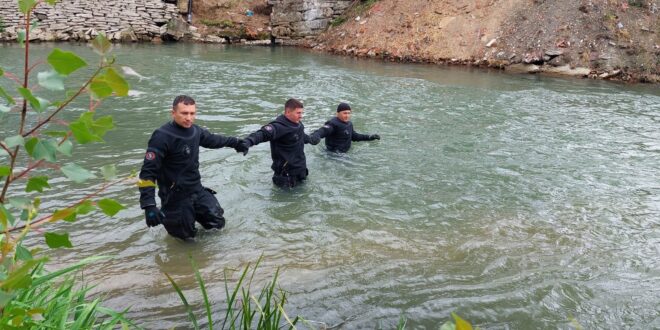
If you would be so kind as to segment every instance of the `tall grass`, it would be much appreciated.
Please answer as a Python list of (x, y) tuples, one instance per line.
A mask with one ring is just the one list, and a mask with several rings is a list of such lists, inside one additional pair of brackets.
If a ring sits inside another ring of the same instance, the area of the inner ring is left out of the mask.
[[(222, 320), (214, 320), (212, 314), (212, 304), (207, 294), (206, 285), (194, 260), (190, 257), (192, 267), (194, 271), (197, 283), (202, 294), (209, 330), (213, 329), (214, 325), (221, 324), (220, 329), (243, 329), (247, 330), (256, 329), (274, 330), (283, 329), (296, 329), (295, 324), (303, 319), (297, 316), (292, 321), (283, 309), (287, 299), (287, 293), (277, 285), (277, 279), (279, 275), (279, 268), (276, 272), (272, 280), (266, 284), (255, 297), (252, 287), (253, 280), (263, 256), (256, 261), (253, 267), (249, 263), (243, 270), (233, 290), (229, 289), (227, 269), (224, 273), (224, 282), (226, 303), (225, 304), (226, 311)], [(181, 289), (167, 272), (166, 275), (182, 301), (194, 329), (200, 329), (197, 318), (190, 304)]]
[(79, 284), (73, 273), (86, 265), (103, 257), (91, 257), (83, 260), (73, 265), (54, 272), (46, 272), (43, 267), (45, 259), (37, 260), (35, 266), (29, 276), (25, 276), (23, 287), (15, 290), (2, 310), (0, 317), (0, 328), (9, 329), (114, 329), (120, 326), (125, 329), (138, 327), (123, 316), (124, 312), (117, 312), (102, 306), (100, 298), (93, 299), (89, 298), (89, 292), (93, 287)]

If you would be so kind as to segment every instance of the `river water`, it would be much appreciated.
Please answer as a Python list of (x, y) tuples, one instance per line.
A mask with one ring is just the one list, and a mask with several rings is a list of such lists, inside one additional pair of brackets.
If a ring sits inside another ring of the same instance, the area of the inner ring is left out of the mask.
[[(348, 154), (329, 154), (319, 145), (305, 147), (310, 175), (307, 183), (289, 192), (272, 187), (268, 143), (253, 147), (245, 158), (231, 149), (204, 150), (200, 156), (203, 183), (217, 191), (228, 223), (223, 231), (203, 232), (194, 243), (183, 243), (167, 236), (163, 228), (147, 229), (137, 202), (137, 189), (129, 184), (112, 188), (107, 194), (128, 206), (113, 219), (99, 213), (72, 224), (58, 224), (54, 230), (70, 232), (74, 248), (55, 251), (52, 266), (68, 264), (87, 256), (106, 255), (114, 257), (86, 268), (85, 277), (105, 299), (105, 304), (119, 310), (130, 306), (129, 316), (148, 329), (190, 327), (180, 301), (163, 273), (171, 274), (187, 294), (204, 325), (202, 301), (187, 256), (191, 253), (205, 278), (216, 321), (224, 316), (224, 270), (235, 281), (239, 270), (264, 255), (253, 285), (255, 292), (280, 268), (279, 285), (290, 293), (285, 309), (290, 316), (301, 315), (317, 327), (341, 325), (346, 329), (394, 328), (402, 314), (412, 329), (436, 329), (455, 312), (483, 329), (596, 328), (660, 329), (660, 90), (655, 86), (629, 86), (612, 83), (422, 65), (395, 64), (322, 55), (295, 49), (173, 44), (169, 45), (116, 45), (117, 61), (138, 71), (145, 79), (130, 77), (131, 97), (107, 100), (97, 111), (114, 116), (117, 128), (107, 135), (105, 144), (77, 146), (72, 161), (89, 169), (114, 162), (124, 175), (140, 168), (150, 132), (168, 120), (171, 101), (178, 94), (189, 94), (197, 100), (198, 123), (220, 134), (243, 137), (281, 113), (285, 99), (296, 96), (305, 102), (305, 123), (308, 134), (331, 117), (339, 101), (349, 102), (354, 110), (353, 121), (357, 132), (381, 134), (381, 141), (355, 143)], [(72, 203), (83, 196), (85, 186), (51, 178), (52, 187), (43, 207), (52, 208)], [(15, 73), (21, 64), (19, 47), (1, 46), (0, 66)], [(86, 46), (59, 45), (79, 53), (92, 62), (95, 57)], [(35, 45), (33, 58), (45, 56), (53, 45)], [(77, 116), (86, 103), (80, 102), (64, 116)], [(15, 121), (6, 118), (1, 126), (3, 137)], [(30, 242), (42, 242), (37, 235)]]

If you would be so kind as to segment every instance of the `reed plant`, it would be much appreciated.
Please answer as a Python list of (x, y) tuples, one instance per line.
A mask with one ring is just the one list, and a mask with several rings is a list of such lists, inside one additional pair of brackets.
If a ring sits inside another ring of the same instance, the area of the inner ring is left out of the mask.
[[(297, 316), (292, 320), (285, 312), (284, 306), (287, 301), (287, 293), (276, 284), (279, 274), (279, 268), (275, 273), (271, 281), (267, 282), (256, 296), (252, 287), (255, 275), (263, 256), (257, 260), (253, 267), (249, 262), (243, 269), (239, 278), (233, 289), (229, 287), (229, 281), (226, 268), (223, 276), (226, 298), (225, 308), (226, 312), (221, 320), (213, 320), (212, 305), (207, 293), (205, 282), (201, 275), (197, 266), (192, 257), (190, 259), (197, 283), (202, 294), (208, 325), (208, 329), (212, 330), (215, 325), (220, 325), (220, 329), (242, 329), (246, 330), (257, 329), (272, 330), (285, 329), (296, 329), (296, 324), (300, 321), (305, 322), (302, 318)], [(170, 275), (166, 273), (168, 279), (182, 301), (194, 329), (200, 329), (197, 318), (188, 300), (179, 286)]]
[(45, 259), (36, 259), (29, 265), (34, 266), (30, 271), (30, 276), (23, 277), (24, 283), (13, 283), (19, 287), (13, 292), (14, 296), (7, 301), (0, 316), (0, 329), (114, 329), (118, 327), (127, 328), (138, 328), (134, 323), (124, 317), (125, 311), (119, 312), (103, 307), (100, 298), (90, 299), (89, 292), (93, 287), (84, 284), (80, 286), (76, 284), (81, 282), (74, 276), (76, 272), (86, 265), (104, 257), (92, 257), (83, 260), (73, 265), (54, 272), (48, 272), (44, 270)]

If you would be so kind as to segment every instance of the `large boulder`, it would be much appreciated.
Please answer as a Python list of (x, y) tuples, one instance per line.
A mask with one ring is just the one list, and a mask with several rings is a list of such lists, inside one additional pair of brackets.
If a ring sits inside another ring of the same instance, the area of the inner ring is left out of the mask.
[(191, 38), (191, 32), (189, 24), (181, 18), (179, 17), (169, 21), (166, 26), (167, 26), (165, 33), (161, 36), (163, 40), (172, 40), (176, 41), (187, 38)]

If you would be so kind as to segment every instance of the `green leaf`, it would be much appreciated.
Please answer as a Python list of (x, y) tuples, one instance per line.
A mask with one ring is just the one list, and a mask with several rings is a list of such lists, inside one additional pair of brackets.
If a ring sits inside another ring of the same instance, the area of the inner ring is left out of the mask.
[(69, 127), (77, 141), (82, 144), (93, 142), (101, 142), (103, 141), (102, 137), (106, 134), (107, 131), (114, 128), (113, 120), (111, 116), (107, 116), (100, 118), (97, 120), (93, 120), (94, 113), (90, 112), (83, 113), (78, 120), (70, 124)]
[(25, 261), (33, 259), (33, 257), (30, 251), (26, 248), (21, 245), (18, 245), (16, 248), (16, 257), (17, 259)]
[(451, 314), (454, 319), (456, 327), (456, 330), (471, 330), (473, 329), (470, 323), (466, 321), (461, 318), (456, 314), (452, 312)]
[(29, 274), (37, 264), (44, 260), (33, 259), (24, 262), (21, 266), (11, 272), (6, 280), (1, 283), (0, 285), (3, 289), (7, 290), (11, 290), (28, 287), (32, 282), (32, 276)]
[(75, 211), (68, 216), (61, 219), (67, 222), (75, 222), (77, 217), (77, 213)]
[(45, 134), (45, 135), (53, 137), (58, 137), (62, 138), (67, 136), (68, 135), (66, 131), (47, 131), (43, 133)]
[(39, 99), (35, 97), (29, 89), (21, 87), (17, 88), (18, 92), (29, 102), (31, 107), (36, 111), (38, 112), (42, 112), (47, 105), (42, 105)]
[(115, 165), (111, 164), (110, 165), (106, 165), (102, 167), (101, 168), (101, 172), (105, 180), (111, 180), (117, 177)]
[(446, 321), (440, 328), (439, 330), (456, 330), (455, 324), (454, 323), (450, 321)]
[(71, 130), (74, 137), (78, 143), (83, 144), (94, 142), (102, 142), (103, 140), (98, 136), (92, 133), (90, 129), (86, 123), (77, 121), (70, 123), (69, 127)]
[(15, 100), (1, 87), (0, 88), (0, 96), (7, 100), (9, 103), (9, 104), (13, 105), (15, 104)]
[(10, 293), (3, 291), (0, 290), (0, 307), (3, 307), (13, 299), (16, 293)]
[(128, 94), (129, 86), (127, 82), (112, 68), (108, 68), (105, 77), (106, 82), (111, 86), (117, 96), (127, 96)]
[(137, 185), (138, 187), (139, 188), (156, 187), (156, 185), (154, 181), (150, 180), (146, 180), (138, 179)]
[(10, 198), (6, 201), (14, 208), (19, 209), (25, 209), (29, 208), (31, 204), (31, 200), (27, 198), (23, 197), (13, 197), (15, 198)]
[(55, 211), (52, 215), (49, 221), (51, 222), (55, 222), (59, 220), (65, 219), (73, 215), (75, 215), (76, 210), (73, 208), (66, 208), (64, 209)]
[(46, 0), (46, 4), (47, 3), (50, 5), (54, 5), (60, 0)]
[(102, 99), (106, 98), (111, 95), (112, 95), (112, 87), (104, 80), (98, 77), (94, 78), (90, 84), (90, 89), (94, 96), (98, 99)]
[(21, 13), (26, 14), (34, 7), (37, 2), (36, 0), (18, 0), (19, 9)]
[(35, 177), (32, 177), (29, 179), (25, 189), (26, 192), (36, 191), (41, 192), (43, 192), (44, 188), (50, 188), (50, 185), (48, 183), (48, 177), (46, 176), (39, 176)]
[(60, 90), (58, 91), (64, 90), (64, 76), (61, 75), (54, 71), (47, 71), (43, 72), (39, 72), (37, 76), (39, 85), (47, 89), (52, 90)]
[(95, 210), (95, 206), (93, 204), (90, 200), (86, 200), (76, 207), (76, 213), (81, 215), (89, 213)]
[(4, 204), (0, 203), (0, 224), (2, 224), (3, 229), (7, 229), (9, 225), (13, 225), (15, 223), (15, 219), (13, 215), (5, 208)]
[(109, 216), (113, 216), (121, 210), (125, 208), (124, 206), (112, 199), (102, 199), (97, 202), (98, 207), (107, 215)]
[(26, 38), (26, 32), (24, 29), (21, 29), (17, 30), (17, 40), (20, 46), (23, 47), (24, 47), (25, 42)]
[(89, 179), (96, 178), (94, 174), (83, 168), (78, 165), (72, 163), (65, 166), (61, 167), (61, 170), (64, 174), (66, 176), (73, 181), (77, 183), (82, 183)]
[(26, 143), (25, 142), (24, 138), (20, 135), (16, 135), (11, 137), (5, 138), (4, 143), (8, 148), (13, 148), (17, 146), (22, 146)]
[(72, 142), (68, 140), (64, 140), (57, 148), (58, 151), (63, 154), (68, 156), (72, 156), (72, 152), (73, 146)]
[(11, 168), (8, 166), (0, 166), (0, 177), (6, 176), (10, 175), (11, 172)]
[(99, 33), (95, 39), (94, 39), (90, 42), (91, 46), (95, 51), (97, 53), (100, 55), (104, 55), (110, 51), (112, 46), (112, 45), (107, 38), (104, 33)]
[(4, 75), (4, 71), (0, 66), (0, 76), (3, 76)]
[(54, 68), (57, 73), (67, 76), (73, 72), (83, 67), (87, 66), (87, 63), (82, 59), (72, 52), (62, 51), (61, 49), (55, 48), (49, 55), (47, 59), (48, 63)]
[(46, 244), (51, 248), (61, 248), (59, 247), (71, 248), (73, 247), (69, 239), (69, 235), (68, 233), (60, 234), (48, 232), (49, 233), (45, 233), (44, 238), (45, 236)]
[(114, 125), (112, 116), (104, 116), (93, 122), (92, 127), (93, 130), (96, 135), (102, 138), (107, 132), (108, 131), (113, 129)]
[(29, 155), (33, 157), (34, 160), (39, 160), (43, 159), (50, 162), (55, 162), (56, 160), (57, 143), (52, 140), (45, 140), (34, 137), (28, 140), (25, 144), (25, 148)]

